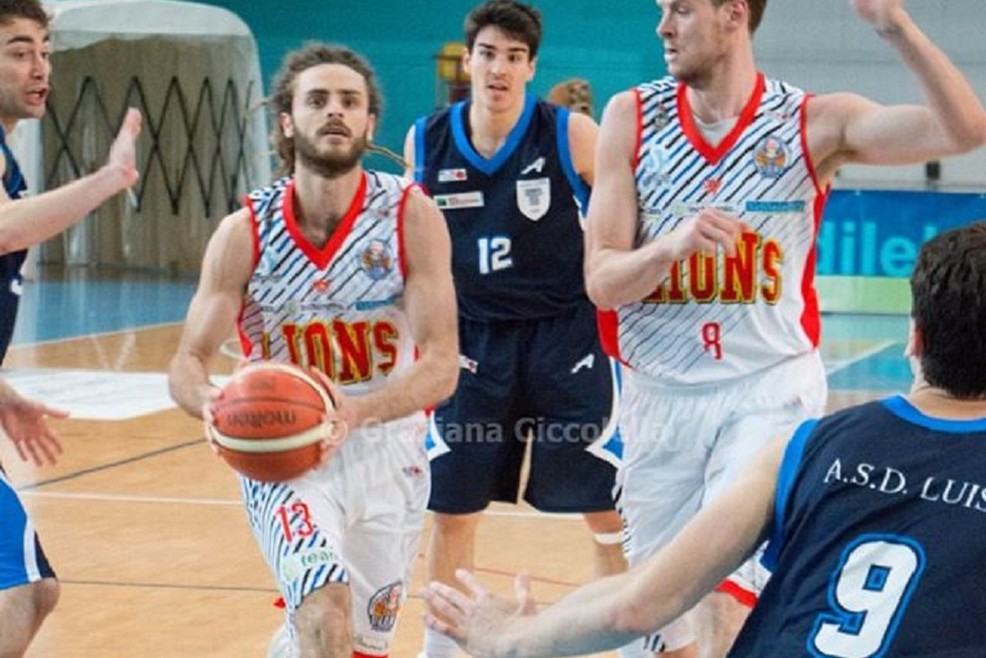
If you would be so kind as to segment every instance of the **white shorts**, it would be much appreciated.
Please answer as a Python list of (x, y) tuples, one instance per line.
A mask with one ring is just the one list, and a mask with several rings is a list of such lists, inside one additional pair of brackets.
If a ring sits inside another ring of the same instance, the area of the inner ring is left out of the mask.
[[(672, 539), (701, 508), (738, 478), (748, 460), (777, 437), (791, 433), (802, 420), (823, 414), (827, 395), (826, 375), (817, 351), (788, 360), (754, 375), (720, 385), (689, 387), (663, 385), (640, 373), (627, 371), (623, 392), (620, 427), (624, 442), (624, 463), (617, 476), (617, 505), (625, 525), (624, 547), (630, 566), (641, 563)], [(756, 599), (768, 575), (755, 557), (731, 577), (729, 587)], [(677, 649), (693, 641), (693, 634), (677, 620), (663, 637), (650, 640), (651, 648)]]
[(351, 433), (341, 448), (325, 465), (287, 483), (262, 483), (241, 477), (242, 491), (252, 529), (286, 603), (291, 644), (296, 647), (293, 625), (294, 613), (308, 594), (330, 583), (348, 583), (352, 594), (354, 652), (378, 656), (388, 655), (398, 613), (407, 595), (411, 569), (416, 559), (430, 487), (428, 463), (424, 447), (426, 423), (423, 414)]

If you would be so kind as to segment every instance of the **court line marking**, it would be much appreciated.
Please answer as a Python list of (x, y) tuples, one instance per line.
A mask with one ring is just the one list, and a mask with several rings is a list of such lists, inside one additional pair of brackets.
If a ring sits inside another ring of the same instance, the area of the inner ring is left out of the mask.
[(886, 340), (869, 349), (862, 352), (844, 361), (840, 361), (830, 368), (826, 368), (826, 376), (829, 377), (859, 362), (872, 357), (890, 347), (901, 343), (897, 340)]
[[(36, 489), (25, 488), (17, 491), (25, 497), (48, 499), (83, 500), (102, 502), (113, 502), (147, 504), (168, 504), (214, 506), (242, 506), (242, 501), (238, 499), (226, 499), (156, 496), (142, 496), (122, 494), (73, 492), (41, 491)], [(571, 521), (581, 521), (581, 514), (567, 514), (543, 513), (536, 510), (486, 510), (485, 514), (492, 517), (511, 518), (524, 518), (553, 519)]]
[(181, 326), (184, 322), (180, 320), (179, 321), (167, 322), (121, 328), (121, 329), (102, 332), (86, 333), (40, 341), (11, 343), (9, 350), (13, 351), (19, 348), (25, 348), (50, 345), (67, 342), (103, 337), (107, 337), (125, 334), (132, 334), (141, 330), (154, 330), (174, 326)]
[(132, 457), (76, 471), (60, 476), (38, 481), (31, 484), (22, 485), (16, 489), (22, 493), (29, 492), (43, 486), (63, 482), (87, 475), (129, 464), (139, 461), (196, 445), (205, 442), (204, 437), (169, 446)]

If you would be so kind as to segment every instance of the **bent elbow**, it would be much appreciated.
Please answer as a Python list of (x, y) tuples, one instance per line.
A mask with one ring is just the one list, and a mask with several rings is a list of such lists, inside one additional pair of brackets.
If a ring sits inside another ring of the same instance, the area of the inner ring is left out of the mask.
[(440, 401), (447, 399), (452, 396), (456, 389), (458, 384), (459, 375), (458, 356), (452, 354), (452, 358), (443, 360), (446, 362), (436, 375), (437, 393)]
[(622, 604), (612, 613), (611, 624), (613, 631), (623, 634), (637, 636), (645, 636), (658, 629), (651, 618), (645, 611), (647, 607), (627, 602)]

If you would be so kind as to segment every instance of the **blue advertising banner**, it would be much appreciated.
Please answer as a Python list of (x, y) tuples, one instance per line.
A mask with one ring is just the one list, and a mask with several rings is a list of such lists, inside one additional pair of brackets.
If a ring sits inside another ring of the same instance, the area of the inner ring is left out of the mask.
[(925, 241), (939, 232), (965, 224), (977, 219), (986, 219), (986, 194), (905, 191), (835, 190), (831, 194), (826, 206), (818, 239), (817, 275), (845, 276), (909, 277), (920, 247)]

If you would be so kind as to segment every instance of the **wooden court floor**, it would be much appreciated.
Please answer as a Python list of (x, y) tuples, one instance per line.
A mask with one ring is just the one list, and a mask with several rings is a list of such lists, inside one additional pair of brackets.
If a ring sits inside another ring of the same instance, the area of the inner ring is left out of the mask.
[[(263, 658), (269, 637), (281, 622), (281, 612), (272, 606), (275, 593), (269, 574), (250, 535), (233, 474), (205, 445), (200, 424), (173, 408), (133, 418), (110, 421), (68, 419), (57, 423), (66, 450), (57, 466), (36, 469), (20, 462), (5, 441), (0, 441), (0, 459), (23, 497), (62, 584), (62, 600), (27, 654), (29, 658), (190, 658)], [(578, 517), (540, 515), (522, 506), (495, 506), (481, 525), (476, 560), (481, 577), (495, 589), (509, 593), (513, 574), (524, 569), (533, 576), (537, 600), (552, 601), (591, 577), (589, 536)], [(164, 372), (180, 333), (177, 325), (162, 326), (13, 347), (4, 368), (75, 368), (132, 372)], [(412, 592), (399, 626), (393, 657), (412, 658), (420, 649), (422, 605), (416, 594), (422, 579), (422, 562), (419, 556)], [(832, 395), (833, 407), (879, 395), (875, 390)], [(221, 359), (217, 373), (229, 372), (234, 359)]]

